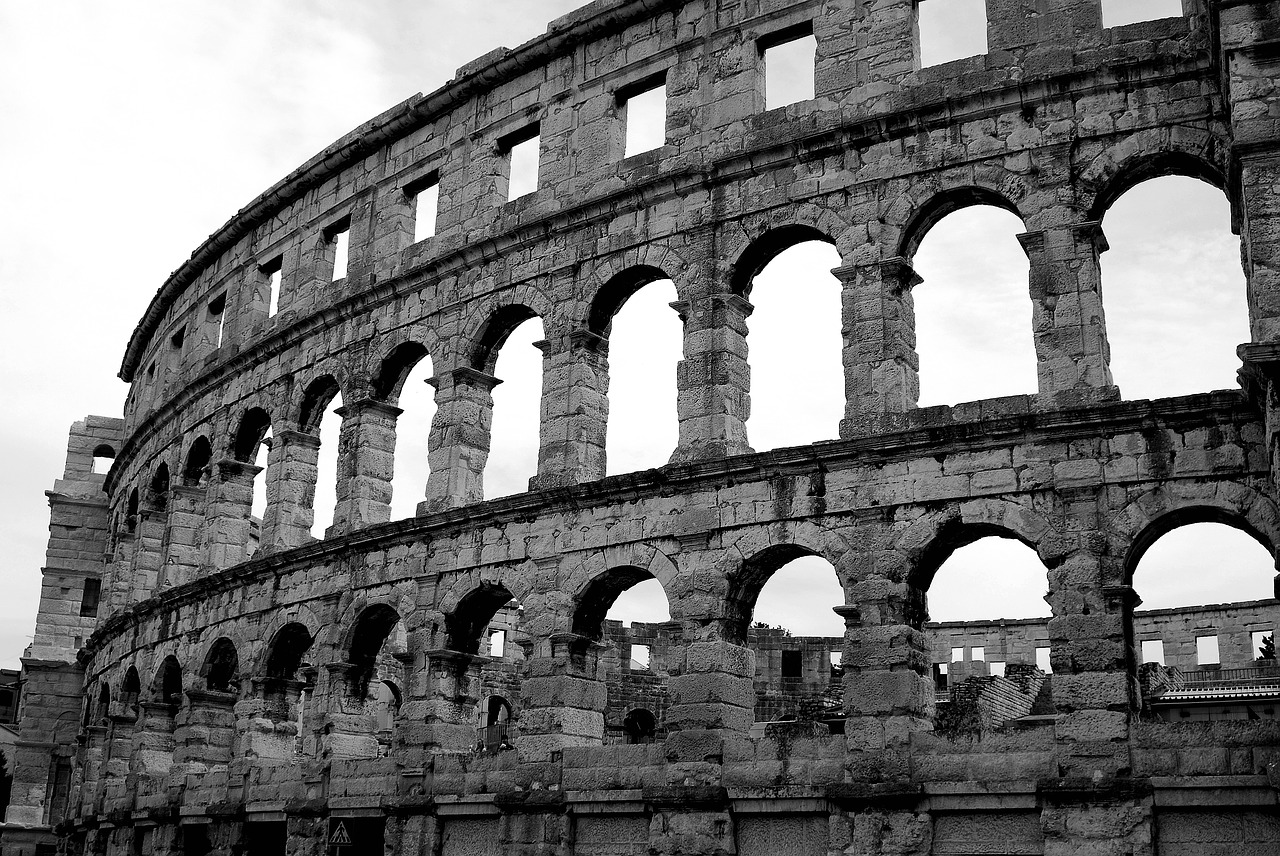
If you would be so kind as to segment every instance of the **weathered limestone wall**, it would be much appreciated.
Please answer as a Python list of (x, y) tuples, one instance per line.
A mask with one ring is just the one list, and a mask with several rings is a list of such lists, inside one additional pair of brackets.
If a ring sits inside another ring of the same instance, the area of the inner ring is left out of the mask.
[[(319, 855), (342, 822), (355, 848), (403, 853), (759, 853), (956, 853), (967, 845), (1027, 853), (1152, 853), (1189, 842), (1188, 809), (1207, 812), (1220, 845), (1258, 840), (1276, 809), (1280, 736), (1273, 722), (1147, 724), (1139, 720), (1132, 574), (1138, 556), (1167, 530), (1200, 519), (1232, 523), (1274, 549), (1280, 542), (1276, 487), (1276, 199), (1278, 2), (1187, 3), (1183, 17), (1104, 30), (1098, 0), (988, 1), (988, 53), (935, 68), (919, 68), (914, 0), (601, 0), (551, 24), (545, 37), (471, 62), (442, 90), (404, 102), (338, 141), (237, 214), (162, 286), (129, 341), (120, 374), (131, 386), (108, 494), (103, 617), (75, 663), (53, 674), (35, 704), (80, 680), (91, 710), (76, 744), (65, 836), (73, 852), (167, 854), (187, 849)], [(1099, 262), (1102, 214), (1133, 183), (1166, 172), (1204, 177), (1228, 194), (1240, 228), (1253, 341), (1242, 347), (1244, 391), (1125, 403), (1111, 380)], [(1054, 713), (1040, 727), (972, 741), (936, 733), (925, 598), (934, 573), (957, 547), (994, 533), (1032, 546), (1047, 568)], [(926, 231), (948, 212), (993, 203), (1022, 217), (1037, 360), (1038, 394), (918, 410), (912, 259)], [(785, 247), (810, 238), (830, 241), (841, 255), (846, 413), (831, 442), (755, 455), (750, 444), (749, 298), (753, 274)], [(842, 586), (843, 643), (843, 736), (803, 723), (752, 739), (759, 667), (747, 635), (757, 597), (772, 571), (802, 554), (830, 560)], [(686, 342), (677, 378), (680, 441), (662, 470), (605, 479), (609, 320), (639, 285), (672, 278)], [(602, 618), (619, 592), (649, 577), (662, 583), (681, 642), (669, 653), (660, 745), (606, 746), (610, 657)], [(539, 468), (529, 493), (481, 503), (498, 348), (518, 323), (538, 316), (545, 330)], [(437, 407), (418, 517), (389, 523), (398, 392), (411, 368), (430, 355)], [(511, 750), (473, 751), (486, 677), (502, 671), (484, 653), (490, 621), (514, 599), (522, 608), (519, 733)], [(798, 31), (817, 39), (814, 100), (764, 111), (761, 48)], [(622, 159), (620, 97), (659, 77), (667, 83), (666, 146)], [(342, 393), (336, 521), (319, 542), (310, 539), (320, 413)], [(536, 131), (541, 144), (538, 191), (507, 201), (507, 148)], [(413, 243), (413, 192), (439, 180), (436, 236)], [(349, 270), (334, 281), (331, 235), (349, 228)], [(249, 515), (254, 477), (265, 478), (269, 507), (259, 527)], [(265, 473), (252, 463), (268, 428), (273, 440)], [(282, 283), (277, 314), (267, 311), (275, 272)], [(36, 745), (19, 767), (41, 768)], [(34, 776), (23, 805), (40, 805)]]

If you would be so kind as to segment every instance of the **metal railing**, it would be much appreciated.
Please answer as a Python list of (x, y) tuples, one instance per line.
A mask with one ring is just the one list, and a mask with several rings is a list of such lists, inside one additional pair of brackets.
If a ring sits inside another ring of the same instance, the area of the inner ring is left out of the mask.
[(510, 747), (510, 735), (509, 721), (504, 721), (478, 728), (477, 749), (489, 752), (496, 752), (505, 747)]
[(1179, 672), (1171, 682), (1173, 686), (1187, 689), (1280, 688), (1280, 666), (1253, 667), (1186, 671)]

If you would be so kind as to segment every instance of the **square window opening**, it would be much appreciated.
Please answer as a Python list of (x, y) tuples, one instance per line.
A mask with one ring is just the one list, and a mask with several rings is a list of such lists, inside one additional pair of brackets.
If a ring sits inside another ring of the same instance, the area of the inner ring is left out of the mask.
[(185, 327), (180, 328), (171, 336), (170, 341), (171, 348), (175, 350), (182, 350), (185, 340)]
[(1182, 0), (1102, 0), (1102, 20), (1104, 28), (1108, 28), (1143, 22), (1183, 16)]
[(325, 231), (325, 243), (333, 246), (329, 248), (332, 253), (333, 265), (331, 282), (346, 278), (348, 268), (350, 228), (348, 220), (344, 220)]
[(987, 53), (987, 28), (985, 0), (917, 0), (916, 6), (920, 67), (927, 67)]
[(659, 148), (666, 144), (666, 95), (665, 72), (660, 76), (647, 80), (628, 91), (619, 91), (618, 102), (624, 125), (624, 158)]
[(646, 671), (650, 669), (651, 657), (650, 645), (632, 644), (630, 654), (630, 669), (633, 671)]
[(802, 677), (802, 652), (794, 650), (785, 650), (781, 652), (781, 678), (798, 678)]
[(829, 654), (829, 662), (832, 667), (838, 669), (842, 667), (843, 651), (831, 651)]
[(1218, 636), (1214, 635), (1200, 636), (1196, 637), (1197, 664), (1203, 666), (1216, 665), (1220, 664)]
[(964, 662), (964, 647), (952, 647), (951, 649), (950, 662), (956, 663), (957, 662)]
[(985, 646), (975, 646), (971, 648), (971, 656), (970, 658), (972, 662), (981, 662), (985, 661)]
[(991, 661), (988, 665), (989, 671), (989, 675), (1002, 677), (1005, 676), (1006, 670), (1006, 661)]
[(538, 188), (538, 178), (540, 154), (540, 134), (538, 124), (505, 138), (499, 142), (499, 149), (505, 154), (507, 170), (507, 202), (534, 193)]
[(438, 175), (434, 172), (424, 179), (409, 185), (406, 189), (406, 194), (410, 200), (413, 214), (414, 244), (435, 235), (438, 215), (439, 193)]
[(506, 630), (498, 630), (492, 632), (489, 637), (490, 656), (498, 658), (504, 657), (505, 652)]
[(805, 24), (761, 39), (758, 45), (764, 68), (764, 95), (765, 109), (770, 110), (815, 98), (815, 83), (816, 41), (811, 24)]
[(1155, 640), (1143, 640), (1141, 644), (1142, 663), (1153, 663), (1166, 666), (1163, 642), (1162, 640), (1157, 639)]
[(268, 298), (268, 318), (275, 316), (278, 310), (282, 278), (282, 258), (278, 257), (261, 266), (261, 272), (266, 279), (269, 291)]
[(1043, 673), (1048, 674), (1052, 674), (1051, 657), (1051, 649), (1048, 647), (1036, 647), (1035, 652), (1035, 665)]

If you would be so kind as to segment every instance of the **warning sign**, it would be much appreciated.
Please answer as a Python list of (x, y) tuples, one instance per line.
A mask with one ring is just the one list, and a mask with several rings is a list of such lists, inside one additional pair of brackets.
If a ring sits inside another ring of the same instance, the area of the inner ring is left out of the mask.
[(329, 842), (330, 846), (349, 846), (353, 843), (346, 826), (345, 822), (339, 820), (332, 830)]

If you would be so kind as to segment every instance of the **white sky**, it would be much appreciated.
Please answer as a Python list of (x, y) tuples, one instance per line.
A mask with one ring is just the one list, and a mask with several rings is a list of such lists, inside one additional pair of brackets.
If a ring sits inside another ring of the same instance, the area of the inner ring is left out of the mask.
[[(127, 338), (155, 290), (205, 237), (272, 183), (353, 127), (418, 91), (429, 92), (453, 76), (455, 68), (501, 44), (514, 46), (543, 31), (548, 21), (579, 6), (579, 0), (489, 0), (485, 3), (385, 0), (352, 4), (335, 0), (208, 3), (70, 0), (60, 3), (0, 3), (0, 349), (0, 382), (10, 414), (0, 425), (8, 460), (0, 491), (0, 536), (7, 558), (0, 589), (0, 666), (13, 667), (32, 634), (49, 516), (43, 495), (63, 468), (67, 427), (87, 414), (119, 415), (126, 389), (115, 376)], [(1227, 231), (1225, 200), (1212, 188), (1170, 178), (1124, 197), (1104, 223), (1114, 249), (1103, 258), (1115, 374), (1127, 398), (1234, 387), (1234, 346), (1247, 338), (1237, 244)], [(1023, 257), (980, 242), (983, 235), (1001, 232), (1004, 249), (1020, 226), (1011, 215), (972, 208), (939, 224), (915, 260), (927, 282), (917, 289), (924, 403), (970, 400), (992, 394), (981, 383), (1007, 383), (1012, 391), (1033, 390)], [(758, 450), (835, 437), (840, 410), (838, 291), (827, 271), (836, 261), (828, 247), (804, 245), (761, 274), (752, 295), (753, 441)], [(669, 283), (643, 289), (616, 319), (611, 351), (610, 473), (662, 465), (675, 443), (674, 370), (680, 342)], [(540, 337), (534, 321), (514, 335), (501, 355), (491, 467), (485, 478), (490, 496), (524, 490), (536, 456), (528, 426), (535, 416), (540, 356), (529, 345)], [(422, 496), (430, 409), (429, 364), (412, 374), (403, 397), (394, 515), (408, 516)], [(821, 572), (816, 583), (775, 578), (763, 593), (757, 618), (802, 632), (840, 632), (805, 622), (839, 597)], [(1202, 538), (1170, 557), (1160, 579), (1205, 579), (1196, 571), (1219, 565), (1227, 543)], [(1259, 586), (1200, 601), (1265, 596), (1270, 584), (1269, 560), (1255, 550), (1248, 577)], [(1013, 564), (977, 544), (965, 551), (974, 574)], [(1014, 349), (987, 357), (994, 371), (962, 357), (965, 345)], [(939, 39), (962, 40), (976, 25), (969, 19), (939, 28)], [(327, 523), (333, 487), (319, 486), (317, 531)], [(929, 50), (963, 56), (965, 47), (938, 43)], [(953, 599), (975, 605), (974, 584)], [(943, 614), (934, 588), (934, 618), (966, 616)], [(1009, 303), (989, 302), (1004, 285)], [(1233, 567), (1245, 559), (1230, 546)]]

